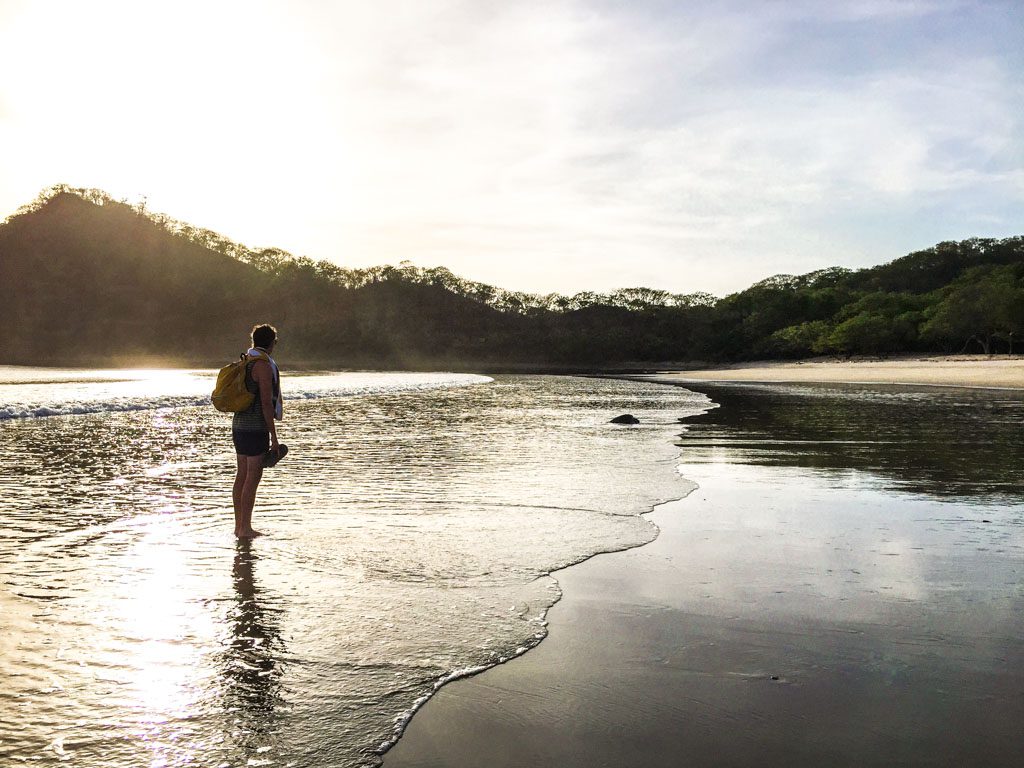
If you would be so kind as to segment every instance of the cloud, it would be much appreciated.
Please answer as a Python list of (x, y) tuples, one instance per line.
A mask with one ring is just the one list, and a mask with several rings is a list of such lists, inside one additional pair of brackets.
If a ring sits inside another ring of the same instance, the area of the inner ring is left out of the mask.
[(838, 20), (853, 21), (919, 17), (941, 12), (948, 12), (964, 6), (965, 2), (957, 2), (950, 0), (850, 0), (846, 2), (829, 3), (823, 11), (819, 5), (822, 13)]
[(356, 265), (408, 259), (513, 288), (568, 292), (645, 283), (678, 291), (738, 289), (768, 274), (876, 262), (949, 237), (1020, 232), (1022, 189), (1021, 75), (1010, 23), (1020, 15), (999, 5), (980, 12), (954, 2), (750, 3), (474, 2), (435, 0), (374, 6), (362, 3), (159, 4), (69, 4), (55, 41), (51, 15), (19, 9), (25, 22), (7, 28), (5, 69), (29, 59), (43, 63), (0, 91), (0, 134), (25, 151), (4, 160), (0, 198), (14, 208), (13, 178), (37, 188), (59, 181), (107, 187), (116, 194), (149, 194), (150, 206), (250, 242)]
[[(511, 17), (499, 13), (461, 29), (472, 41), (437, 52), (431, 45), (403, 49), (413, 75), (393, 91), (394, 105), (415, 115), (409, 126), (385, 134), (397, 150), (390, 187), (372, 207), (390, 213), (368, 230), (367, 250), (404, 250), (399, 241), (416, 241), (418, 261), (440, 260), (507, 285), (608, 288), (641, 274), (675, 290), (737, 286), (737, 275), (764, 275), (857, 260), (861, 247), (829, 232), (828, 221), (865, 217), (865, 211), (903, 209), (907, 218), (926, 205), (957, 205), (957, 195), (1020, 195), (1019, 178), (1009, 162), (1019, 151), (1019, 118), (1012, 95), (1021, 88), (996, 60), (979, 56), (926, 67), (902, 60), (860, 63), (837, 71), (794, 72), (772, 79), (752, 70), (773, 65), (780, 49), (798, 46), (788, 18), (770, 19), (734, 13), (693, 18), (621, 11), (598, 17), (576, 14), (580, 6), (564, 5), (560, 14), (519, 7)], [(530, 32), (549, 23), (547, 36), (535, 39)], [(405, 225), (401, 232), (392, 229), (391, 213)], [(896, 257), (905, 243), (896, 243), (885, 256)]]

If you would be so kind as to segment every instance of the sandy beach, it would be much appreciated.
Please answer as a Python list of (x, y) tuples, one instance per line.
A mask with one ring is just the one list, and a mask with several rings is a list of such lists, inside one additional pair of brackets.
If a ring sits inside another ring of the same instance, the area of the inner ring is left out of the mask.
[[(1019, 722), (1024, 715), (1024, 624), (1019, 589), (1024, 553), (1019, 510), (1020, 484), (1009, 474), (985, 474), (992, 457), (977, 455), (1007, 435), (970, 435), (975, 414), (996, 412), (1016, 402), (1018, 395), (927, 393), (919, 400), (862, 392), (845, 409), (797, 396), (759, 400), (746, 387), (705, 385), (702, 391), (725, 405), (688, 425), (682, 439), (682, 473), (700, 485), (689, 497), (657, 508), (650, 517), (661, 528), (657, 540), (638, 549), (603, 555), (556, 573), (565, 597), (549, 612), (550, 636), (522, 658), (446, 686), (417, 713), (399, 744), (384, 757), (387, 768), (454, 766), (532, 766), (1019, 765), (1024, 758)], [(965, 441), (955, 457), (939, 444), (951, 429)], [(919, 430), (922, 420), (938, 425), (935, 434)], [(946, 401), (932, 410), (932, 394)]]
[(658, 372), (656, 379), (680, 381), (785, 382), (871, 383), (1010, 388), (1024, 388), (1024, 356), (981, 357), (964, 355), (903, 358), (886, 360), (864, 360), (848, 361), (832, 359), (818, 359), (795, 362), (766, 361), (709, 368)]

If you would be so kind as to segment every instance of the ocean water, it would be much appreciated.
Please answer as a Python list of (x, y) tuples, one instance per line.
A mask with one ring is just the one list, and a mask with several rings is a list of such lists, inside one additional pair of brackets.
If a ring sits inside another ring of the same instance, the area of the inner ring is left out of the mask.
[(1021, 438), (1021, 426), (1024, 421), (1024, 398), (1015, 390), (840, 384), (716, 384), (693, 384), (686, 389), (707, 394), (717, 406), (685, 421), (684, 461), (715, 464), (728, 454), (729, 462), (768, 466), (798, 466), (842, 480), (852, 475), (892, 493), (917, 493), (945, 499), (962, 506), (995, 503), (1018, 506), (1024, 496), (1024, 442)]
[[(215, 372), (199, 370), (117, 370), (55, 369), (9, 366), (0, 366), (0, 420), (61, 415), (76, 415), (208, 405)], [(415, 391), (480, 383), (489, 378), (468, 374), (420, 373), (397, 373), (352, 372), (343, 374), (310, 372), (292, 376), (287, 396), (291, 400)]]
[(718, 766), (1021, 766), (1024, 760), (1024, 460), (1024, 392), (839, 385), (715, 385), (692, 385), (720, 406), (684, 421), (680, 447), (683, 474), (701, 485), (693, 494), (652, 514), (662, 531), (651, 545), (595, 559), (559, 575), (566, 598), (551, 611), (552, 634), (539, 648), (512, 664), (454, 684), (429, 702), (385, 761), (385, 768), (556, 766), (560, 768)]
[[(268, 534), (248, 544), (233, 540), (230, 492), (234, 466), (228, 418), (204, 404), (212, 371), (61, 371), (0, 367), (0, 632), (0, 762), (96, 766), (375, 765), (417, 707), (444, 681), (518, 656), (544, 638), (546, 610), (560, 597), (553, 571), (596, 553), (641, 545), (657, 534), (641, 513), (694, 487), (677, 472), (679, 418), (702, 412), (710, 403), (704, 395), (654, 384), (582, 378), (356, 373), (285, 376), (286, 419), (279, 432), (292, 451), (282, 464), (264, 474), (253, 523)], [(608, 419), (625, 411), (642, 419), (637, 427), (610, 425)]]

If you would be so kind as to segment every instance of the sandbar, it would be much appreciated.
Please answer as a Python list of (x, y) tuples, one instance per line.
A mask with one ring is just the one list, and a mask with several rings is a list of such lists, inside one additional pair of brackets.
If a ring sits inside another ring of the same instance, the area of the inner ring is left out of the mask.
[(775, 382), (870, 383), (981, 387), (1023, 389), (1024, 385), (1024, 356), (1001, 356), (985, 357), (965, 356), (936, 356), (875, 360), (816, 359), (803, 361), (766, 361), (682, 370), (660, 371), (653, 378), (668, 381)]

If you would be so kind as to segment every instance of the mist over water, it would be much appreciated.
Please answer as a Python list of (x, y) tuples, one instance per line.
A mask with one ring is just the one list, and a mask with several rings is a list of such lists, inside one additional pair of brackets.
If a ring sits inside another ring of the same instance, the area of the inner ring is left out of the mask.
[[(107, 409), (81, 415), (9, 419), (0, 424), (0, 677), (0, 758), (91, 765), (371, 765), (439, 679), (515, 656), (544, 637), (546, 611), (559, 595), (550, 571), (599, 552), (642, 544), (657, 532), (639, 513), (693, 488), (676, 470), (678, 418), (702, 411), (710, 403), (703, 395), (653, 384), (558, 377), (460, 377), (429, 373), (399, 386), (394, 374), (338, 374), (314, 383), (287, 377), (284, 394), (313, 392), (311, 399), (288, 399), (281, 434), (292, 450), (282, 465), (266, 472), (253, 524), (270, 535), (239, 545), (231, 535), (230, 487), (234, 465), (227, 418), (207, 407), (158, 407), (168, 388), (162, 372), (136, 398), (146, 409)], [(48, 381), (41, 400), (39, 377), (3, 384), (8, 401), (56, 409), (84, 401), (81, 380)], [(608, 419), (625, 411), (641, 417), (640, 427), (610, 426)], [(88, 402), (101, 405), (124, 395), (91, 393)], [(90, 386), (121, 386), (109, 376), (93, 376)]]

